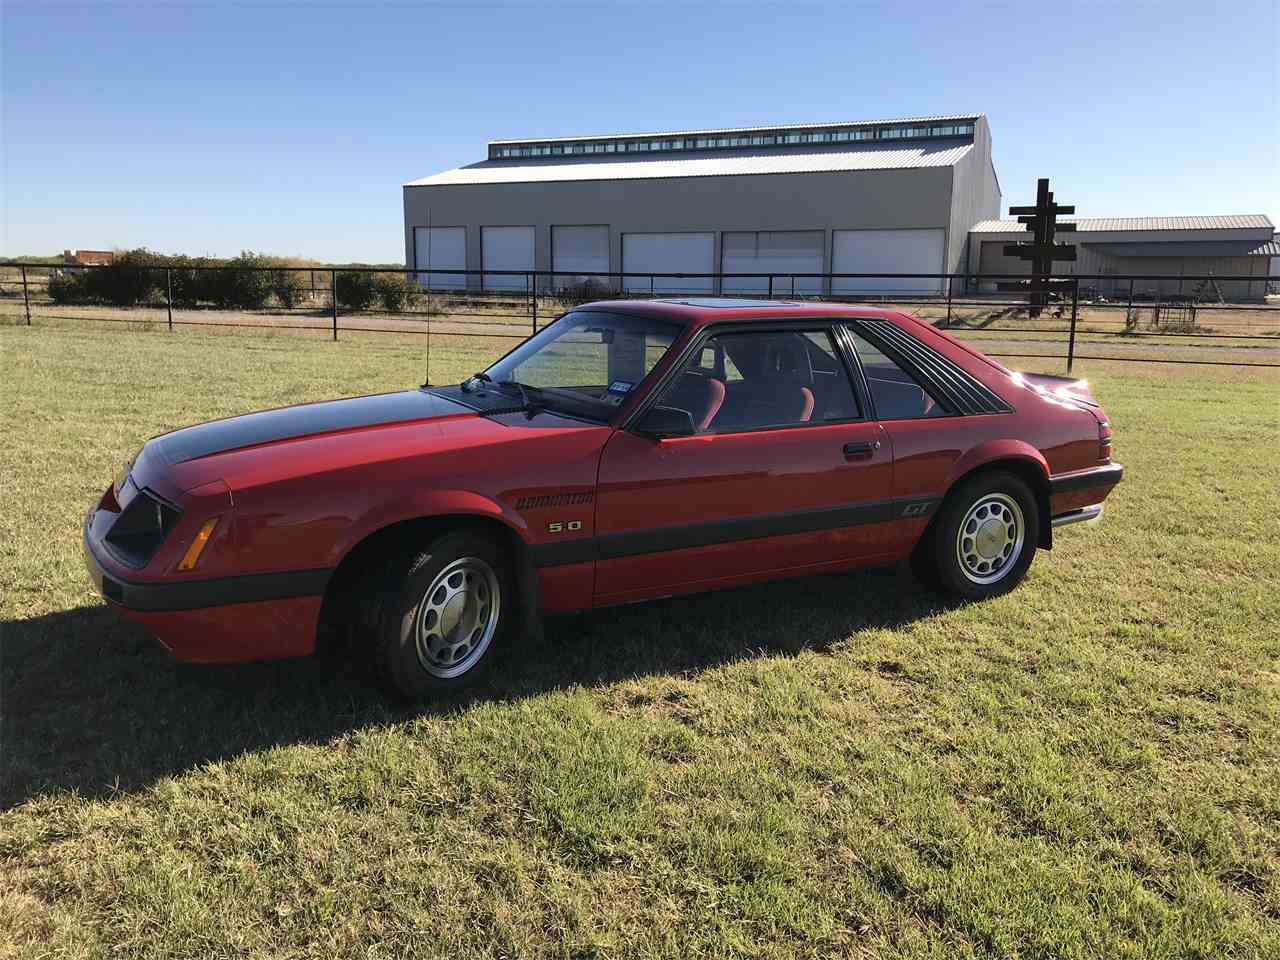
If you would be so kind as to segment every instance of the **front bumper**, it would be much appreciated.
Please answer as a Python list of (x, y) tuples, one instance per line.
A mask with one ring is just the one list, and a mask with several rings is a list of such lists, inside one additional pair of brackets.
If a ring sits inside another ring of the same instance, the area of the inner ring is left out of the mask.
[(282, 572), (190, 581), (146, 582), (132, 581), (121, 576), (92, 535), (94, 511), (89, 512), (83, 531), (83, 552), (90, 579), (98, 591), (121, 616), (153, 633), (180, 661), (205, 663), (226, 663), (300, 656), (313, 653), (324, 590), (332, 573), (330, 569)]
[(330, 568), (252, 574), (243, 576), (196, 580), (177, 580), (162, 582), (128, 581), (105, 565), (110, 562), (98, 553), (101, 549), (92, 536), (92, 513), (83, 530), (84, 557), (91, 580), (106, 599), (124, 608), (142, 612), (165, 612), (322, 595), (332, 574)]

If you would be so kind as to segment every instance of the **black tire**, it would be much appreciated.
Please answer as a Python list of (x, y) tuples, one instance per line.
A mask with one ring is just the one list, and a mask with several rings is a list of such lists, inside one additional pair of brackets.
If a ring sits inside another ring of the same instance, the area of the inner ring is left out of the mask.
[[(1013, 589), (1024, 577), (1034, 558), (1039, 537), (1039, 510), (1036, 498), (1024, 480), (1007, 471), (989, 470), (965, 479), (949, 492), (916, 560), (918, 566), (928, 566), (925, 582), (950, 595), (967, 600), (978, 600), (999, 595)], [(1021, 537), (1012, 536), (1016, 520), (1021, 526)], [(966, 526), (966, 537), (961, 539), (961, 524)]]
[[(424, 550), (412, 551), (391, 559), (380, 574), (370, 579), (370, 594), (362, 619), (362, 632), (371, 637), (373, 662), (379, 682), (392, 696), (413, 702), (442, 697), (472, 685), (487, 671), (512, 633), (519, 606), (509, 562), (503, 551), (492, 539), (469, 531), (439, 534)], [(492, 628), (477, 625), (487, 609), (493, 614)], [(477, 631), (487, 633), (468, 647), (467, 643)], [(451, 597), (442, 608), (436, 601), (442, 596)], [(456, 652), (457, 662), (448, 661)]]

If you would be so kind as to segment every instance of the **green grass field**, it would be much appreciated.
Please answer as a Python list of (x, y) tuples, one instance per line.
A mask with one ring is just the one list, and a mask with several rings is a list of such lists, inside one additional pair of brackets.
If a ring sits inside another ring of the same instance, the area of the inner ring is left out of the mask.
[[(209, 669), (176, 666), (138, 630), (115, 621), (87, 584), (78, 550), (82, 513), (147, 436), (185, 423), (269, 405), (412, 385), (423, 379), (422, 342), (176, 334), (0, 326), (0, 503), (2, 811), (0, 815), (0, 955), (52, 957), (1208, 957), (1280, 957), (1280, 377), (1278, 372), (1100, 363), (1079, 368), (1108, 406), (1126, 476), (1099, 526), (1066, 528), (1015, 593), (983, 605), (947, 606), (894, 570), (832, 576), (618, 609), (553, 623), (539, 646), (517, 650), (469, 700), (408, 713), (313, 661)], [(441, 383), (480, 368), (504, 343), (433, 340), (432, 377)]]

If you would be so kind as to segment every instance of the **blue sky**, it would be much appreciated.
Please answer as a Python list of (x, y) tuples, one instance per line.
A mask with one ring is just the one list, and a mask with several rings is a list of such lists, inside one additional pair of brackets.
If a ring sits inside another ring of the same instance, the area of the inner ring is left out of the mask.
[(1275, 2), (931, 4), (562, 4), (454, 5), (134, 3), (75, 7), (3, 1), (2, 18), (3, 231), (0, 254), (143, 246), (162, 251), (225, 255), (246, 249), (335, 260), (402, 261), (402, 182), (482, 158), (488, 139), (986, 112), (1006, 203), (1029, 202), (1037, 176), (1051, 176), (1059, 202), (1075, 202), (1079, 215), (1265, 213), (1280, 224), (1280, 23)]

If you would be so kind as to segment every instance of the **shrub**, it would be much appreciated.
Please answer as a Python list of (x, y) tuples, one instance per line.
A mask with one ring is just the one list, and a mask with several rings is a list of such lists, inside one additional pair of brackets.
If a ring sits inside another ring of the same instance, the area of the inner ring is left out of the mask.
[(173, 258), (179, 264), (170, 267), (168, 280), (173, 306), (188, 309), (196, 307), (203, 295), (207, 281), (203, 272), (191, 269), (196, 263), (185, 257)]
[(568, 283), (559, 289), (557, 293), (557, 298), (570, 303), (582, 303), (597, 300), (614, 298), (619, 296), (609, 279), (585, 277), (577, 281)]
[(230, 305), (243, 309), (260, 309), (266, 306), (273, 292), (275, 274), (260, 268), (271, 266), (268, 259), (249, 252), (245, 252), (229, 261)]
[(222, 308), (259, 309), (266, 306), (272, 295), (275, 275), (260, 268), (271, 266), (269, 259), (249, 252), (245, 252), (229, 260), (200, 260), (192, 264), (198, 266), (217, 266), (218, 269), (193, 271), (193, 291), (197, 300), (205, 301)]
[[(194, 292), (198, 300), (206, 302), (220, 308), (227, 308), (234, 305), (236, 297), (236, 280), (234, 272), (223, 266), (216, 269), (194, 271)], [(213, 262), (201, 265), (214, 266)]]
[(271, 274), (271, 289), (274, 296), (279, 305), (287, 309), (291, 309), (303, 302), (307, 294), (307, 285), (301, 273), (293, 270), (283, 270)]
[(377, 282), (374, 274), (362, 271), (338, 271), (335, 276), (336, 296), (340, 307), (353, 310), (364, 310), (374, 303), (378, 296)]
[(77, 304), (89, 302), (90, 298), (86, 288), (84, 274), (54, 273), (48, 279), (48, 293), (55, 304)]
[(90, 300), (108, 303), (117, 306), (130, 306), (155, 299), (163, 294), (160, 287), (163, 281), (163, 274), (155, 269), (160, 257), (144, 248), (118, 254), (110, 266), (88, 269), (82, 274), (84, 287)]
[(377, 274), (374, 280), (378, 298), (387, 312), (400, 312), (417, 302), (419, 289), (416, 283), (403, 274)]

